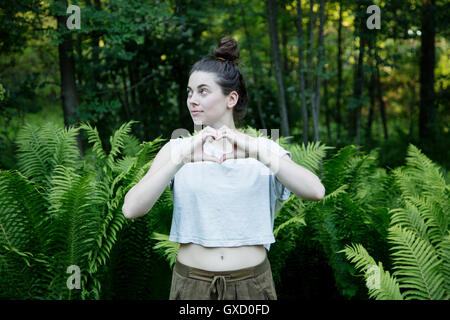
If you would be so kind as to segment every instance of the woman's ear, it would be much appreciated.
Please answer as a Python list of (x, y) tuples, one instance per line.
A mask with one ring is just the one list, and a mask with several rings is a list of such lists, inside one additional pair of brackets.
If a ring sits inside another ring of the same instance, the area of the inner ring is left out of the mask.
[(237, 104), (239, 97), (238, 93), (235, 91), (233, 91), (228, 95), (227, 100), (228, 98), (227, 106), (229, 107), (233, 107)]

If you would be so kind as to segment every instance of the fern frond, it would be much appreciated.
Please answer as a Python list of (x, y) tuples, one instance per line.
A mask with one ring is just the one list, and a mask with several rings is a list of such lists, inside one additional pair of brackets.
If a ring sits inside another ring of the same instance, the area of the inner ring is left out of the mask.
[(403, 297), (400, 291), (400, 286), (395, 277), (390, 275), (388, 271), (383, 270), (383, 266), (381, 262), (377, 265), (374, 259), (371, 257), (363, 246), (359, 244), (350, 245), (346, 245), (344, 249), (337, 253), (345, 253), (347, 259), (353, 263), (355, 263), (355, 267), (364, 273), (364, 277), (369, 290), (369, 297), (379, 300), (403, 300)]
[(178, 250), (180, 246), (180, 244), (176, 242), (169, 241), (169, 235), (153, 232), (153, 233), (150, 238), (159, 241), (152, 247), (156, 250), (162, 254), (166, 259), (169, 263), (170, 268), (172, 268), (176, 261)]
[(330, 193), (325, 195), (325, 197), (320, 201), (315, 203), (319, 204), (324, 205), (331, 201), (336, 199), (347, 192), (348, 186), (347, 184), (343, 184), (332, 192)]
[(50, 148), (53, 155), (51, 161), (53, 169), (58, 165), (66, 167), (71, 167), (75, 168), (77, 165), (77, 160), (79, 160), (80, 156), (77, 144), (76, 138), (79, 133), (79, 128), (74, 127), (64, 128), (59, 129), (55, 130), (52, 126), (48, 126), (47, 124), (42, 127), (43, 135), (43, 140), (50, 136), (54, 136), (54, 139), (53, 145), (50, 144), (53, 140), (44, 140), (46, 145)]
[(427, 226), (420, 212), (417, 207), (408, 202), (406, 202), (404, 207), (393, 209), (388, 212), (391, 214), (391, 225), (399, 225), (412, 231), (419, 237), (426, 241), (430, 241), (427, 231)]
[(444, 177), (438, 165), (435, 164), (416, 147), (411, 144), (408, 148), (406, 162), (410, 172), (420, 181), (424, 182), (422, 186), (426, 188), (422, 191), (427, 192), (431, 195), (436, 191), (440, 191), (445, 188), (446, 185)]
[(447, 296), (443, 287), (444, 280), (443, 276), (440, 272), (440, 266), (442, 262), (438, 257), (435, 250), (429, 242), (415, 236), (414, 232), (397, 225), (393, 225), (389, 230), (388, 239), (393, 243), (392, 254), (395, 272), (394, 275), (399, 276), (400, 287), (407, 289), (404, 292), (406, 299), (424, 299), (439, 300)]
[(427, 233), (431, 243), (434, 245), (438, 245), (442, 240), (448, 231), (449, 213), (444, 211), (436, 200), (436, 198), (441, 196), (432, 195), (434, 196), (422, 197), (418, 197), (412, 196), (405, 198), (405, 203), (415, 206), (420, 213), (424, 222), (428, 228)]
[(45, 239), (42, 231), (48, 227), (43, 222), (46, 215), (47, 202), (43, 195), (43, 188), (34, 184), (18, 171), (14, 170), (0, 170), (0, 222), (2, 229), (0, 232), (0, 244), (4, 244), (22, 250), (27, 250), (32, 251), (41, 249)]
[(446, 187), (447, 189), (444, 177), (439, 167), (435, 164), (418, 149), (414, 145), (410, 145), (408, 149), (408, 153), (406, 161), (407, 166), (395, 169), (393, 173), (396, 177), (398, 185), (402, 191), (403, 197), (432, 197), (438, 194), (444, 193)]
[(331, 192), (338, 188), (342, 185), (345, 184), (345, 180), (349, 177), (349, 173), (347, 169), (349, 162), (358, 152), (357, 147), (352, 145), (341, 148), (332, 158), (325, 161), (323, 166), (324, 170), (324, 179), (322, 180), (327, 189), (327, 192)]
[(450, 297), (450, 231), (448, 231), (446, 236), (444, 238), (439, 249), (439, 256), (441, 257), (442, 261), (441, 269), (440, 270), (444, 278), (445, 284), (444, 282), (444, 286), (446, 293), (446, 299), (448, 300)]
[(302, 144), (295, 144), (290, 147), (289, 150), (292, 154), (292, 160), (300, 165), (313, 172), (318, 172), (320, 166), (322, 161), (326, 155), (327, 150), (333, 149), (333, 147), (327, 146), (318, 142), (309, 142), (306, 147)]
[(293, 217), (282, 223), (275, 228), (273, 233), (275, 238), (276, 236), (277, 238), (278, 233), (285, 228), (290, 225), (294, 225), (293, 224), (298, 226), (301, 225), (306, 225), (305, 219), (305, 215), (304, 211), (300, 209), (297, 214)]
[[(52, 149), (48, 147), (49, 141), (51, 145), (55, 145), (54, 134), (46, 134), (49, 130), (42, 130), (27, 123), (24, 126), (19, 132), (16, 139), (16, 142), (18, 146), (17, 160), (18, 170), (24, 175), (34, 182), (41, 185), (48, 185), (49, 176), (48, 175), (52, 168), (51, 160), (53, 159)], [(47, 123), (47, 126), (51, 126), (51, 123)]]
[(83, 122), (82, 122), (78, 128), (83, 129), (87, 131), (88, 137), (88, 142), (93, 144), (92, 148), (99, 162), (105, 161), (107, 157), (107, 155), (103, 148), (101, 140), (98, 132), (95, 126), (93, 129), (92, 127), (89, 123)]
[(60, 295), (65, 298), (70, 298), (71, 291), (67, 292), (66, 281), (66, 269), (71, 265), (77, 265), (83, 270), (87, 270), (89, 253), (95, 246), (95, 242), (97, 235), (100, 231), (101, 224), (99, 208), (104, 204), (104, 197), (95, 182), (93, 174), (89, 173), (82, 175), (75, 173), (73, 169), (60, 166), (56, 166), (52, 180), (54, 186), (50, 191), (48, 196), (50, 205), (49, 214), (53, 221), (53, 229), (44, 252), (53, 255), (54, 277), (50, 286), (53, 291), (53, 294)]
[(124, 143), (125, 139), (128, 135), (131, 130), (131, 125), (139, 122), (132, 120), (131, 121), (124, 123), (119, 129), (115, 131), (113, 135), (110, 139), (111, 150), (107, 158), (107, 162), (111, 168), (115, 167), (114, 166), (115, 158), (124, 147)]

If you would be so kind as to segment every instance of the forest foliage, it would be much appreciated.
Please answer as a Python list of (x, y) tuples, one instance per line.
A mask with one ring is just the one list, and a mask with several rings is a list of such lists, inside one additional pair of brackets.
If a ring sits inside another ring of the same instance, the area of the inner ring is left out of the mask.
[[(235, 123), (252, 136), (266, 129), (269, 137), (280, 131), (279, 143), (291, 152), (294, 161), (317, 174), (326, 187), (326, 197), (320, 202), (304, 201), (292, 195), (276, 214), (274, 233), (277, 241), (268, 252), (279, 299), (449, 299), (449, 177), (450, 159), (449, 96), (450, 71), (448, 1), (388, 0), (264, 0), (210, 0), (101, 0), (0, 0), (0, 299), (166, 299), (179, 244), (168, 241), (173, 205), (169, 190), (164, 191), (147, 216), (129, 222), (121, 212), (125, 194), (145, 175), (159, 149), (177, 128), (195, 132), (186, 103), (186, 89), (192, 64), (211, 52), (222, 36), (231, 36), (239, 42), (239, 65), (248, 88), (249, 104), (243, 123)], [(80, 7), (81, 28), (68, 29), (69, 4)], [(373, 13), (366, 10), (373, 5), (379, 7), (380, 28), (369, 28), (367, 22)], [(72, 275), (80, 270), (79, 288)]]
[[(173, 203), (168, 187), (150, 211), (142, 219), (128, 220), (123, 217), (121, 206), (126, 192), (143, 177), (163, 140), (159, 138), (139, 144), (130, 132), (133, 122), (125, 123), (110, 138), (112, 148), (110, 152), (104, 151), (96, 128), (84, 123), (79, 127), (61, 128), (50, 122), (39, 128), (27, 124), (19, 133), (18, 170), (2, 170), (0, 182), (0, 289), (2, 299), (71, 299), (146, 298), (165, 299), (166, 292), (155, 295), (152, 289), (163, 265), (168, 274), (173, 267), (179, 245), (168, 240)], [(369, 297), (380, 299), (449, 299), (450, 232), (448, 227), (450, 214), (449, 188), (439, 167), (412, 145), (408, 149), (407, 164), (389, 172), (377, 166), (377, 152), (366, 153), (351, 145), (340, 149), (332, 156), (327, 155), (328, 147), (318, 142), (305, 146), (299, 143), (289, 147), (295, 162), (321, 175), (327, 191), (326, 198), (317, 202), (308, 202), (291, 195), (274, 217), (276, 242), (269, 251), (275, 282), (280, 287), (285, 279), (287, 258), (295, 252), (314, 249), (328, 267), (334, 279), (333, 285), (340, 296), (348, 299)], [(91, 148), (83, 158), (78, 157), (75, 134), (80, 130), (87, 131)], [(81, 272), (80, 288), (71, 289), (69, 266), (77, 266)], [(370, 276), (366, 270), (376, 265), (379, 278), (369, 286), (365, 282)], [(256, 132), (251, 128), (247, 128), (247, 133)], [(362, 270), (364, 277), (356, 276)], [(319, 262), (307, 262), (313, 266)]]

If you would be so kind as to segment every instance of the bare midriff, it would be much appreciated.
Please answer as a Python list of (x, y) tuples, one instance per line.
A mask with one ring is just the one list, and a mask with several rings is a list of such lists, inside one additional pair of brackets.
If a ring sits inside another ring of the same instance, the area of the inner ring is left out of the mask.
[(266, 254), (266, 248), (262, 245), (251, 245), (236, 247), (206, 247), (192, 243), (180, 244), (180, 246), (177, 257), (178, 261), (188, 266), (209, 271), (228, 271), (246, 268), (255, 266), (264, 261)]

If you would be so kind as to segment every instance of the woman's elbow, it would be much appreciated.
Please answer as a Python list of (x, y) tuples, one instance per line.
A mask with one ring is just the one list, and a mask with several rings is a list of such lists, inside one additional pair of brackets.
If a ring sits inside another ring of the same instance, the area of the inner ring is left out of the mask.
[(317, 186), (311, 195), (311, 198), (308, 200), (314, 201), (318, 201), (322, 200), (325, 196), (325, 187), (320, 182), (319, 186)]
[(324, 186), (322, 185), (324, 184), (320, 184), (319, 190), (318, 193), (318, 201), (322, 200), (325, 196), (326, 191)]
[(122, 212), (125, 218), (128, 219), (132, 219), (136, 218), (136, 215), (131, 212), (133, 211), (130, 211), (128, 207), (124, 204), (122, 207)]

